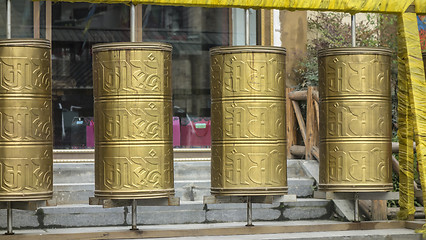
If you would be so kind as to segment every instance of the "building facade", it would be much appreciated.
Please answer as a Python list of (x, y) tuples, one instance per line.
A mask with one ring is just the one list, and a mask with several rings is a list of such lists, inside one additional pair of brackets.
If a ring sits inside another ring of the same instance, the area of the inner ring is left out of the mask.
[[(112, 42), (128, 42), (130, 38), (130, 7), (123, 4), (104, 4), (53, 2), (47, 1), (33, 2), (29, 0), (13, 0), (12, 5), (12, 38), (46, 38), (52, 41), (53, 114), (55, 161), (93, 161), (94, 134), (93, 103), (92, 59), (91, 49), (94, 44)], [(147, 42), (164, 42), (173, 45), (172, 68), (173, 96), (173, 113), (175, 158), (190, 158), (207, 159), (210, 145), (210, 74), (209, 49), (216, 46), (237, 45), (245, 45), (245, 17), (243, 9), (186, 7), (172, 6), (138, 5), (136, 9), (137, 28), (137, 40)], [(287, 74), (290, 85), (296, 82), (292, 77), (291, 68), (306, 48), (306, 12), (288, 12), (272, 10), (250, 10), (250, 44), (272, 45), (287, 47)], [(6, 0), (1, 0), (0, 8), (0, 38), (6, 38)]]

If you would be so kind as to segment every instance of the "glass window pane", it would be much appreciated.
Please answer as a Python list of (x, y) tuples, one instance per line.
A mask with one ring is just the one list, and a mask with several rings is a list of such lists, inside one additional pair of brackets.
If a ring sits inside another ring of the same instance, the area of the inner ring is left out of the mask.
[(107, 42), (124, 42), (129, 41), (129, 7), (122, 4), (101, 4), (79, 3), (53, 3), (52, 8), (52, 70), (53, 86), (54, 142), (55, 148), (94, 148), (93, 93), (92, 66), (92, 57), (91, 48), (93, 44)]
[[(33, 38), (33, 9), (32, 5), (33, 5), (32, 1), (24, 0), (11, 0), (12, 6), (12, 28), (11, 32), (12, 34), (12, 38)], [(0, 39), (6, 38), (6, 16), (7, 18), (6, 9), (6, 0), (0, 0)]]
[[(129, 7), (121, 4), (54, 3), (52, 7), (52, 53), (54, 106), (55, 148), (93, 148), (93, 94), (91, 48), (93, 44), (105, 42), (128, 42), (130, 38), (129, 29)], [(142, 21), (144, 42), (165, 42), (173, 45), (172, 67), (174, 114), (174, 138), (176, 147), (210, 147), (210, 108), (209, 49), (214, 46), (229, 45), (229, 9), (188, 8), (182, 7), (144, 5)]]
[(143, 41), (157, 41), (170, 43), (173, 47), (172, 74), (173, 87), (174, 121), (174, 147), (209, 147), (211, 138), (210, 123), (210, 68), (209, 49), (216, 46), (229, 45), (229, 18), (230, 10), (228, 9), (174, 7), (168, 6), (144, 6), (143, 11)]

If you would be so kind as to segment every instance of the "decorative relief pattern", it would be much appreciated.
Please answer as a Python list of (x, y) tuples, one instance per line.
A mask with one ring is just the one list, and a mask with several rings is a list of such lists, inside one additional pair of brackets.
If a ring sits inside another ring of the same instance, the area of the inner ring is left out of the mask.
[(320, 136), (326, 139), (344, 137), (388, 137), (391, 133), (391, 124), (390, 105), (388, 101), (346, 101), (332, 101), (321, 103), (320, 118), (323, 119), (328, 119), (324, 127), (320, 129)]
[(170, 69), (170, 53), (161, 51), (120, 50), (97, 52), (94, 62), (94, 80), (99, 84), (95, 93), (98, 96), (113, 95), (139, 94), (162, 95), (171, 96)]
[(281, 131), (285, 128), (285, 102), (281, 101), (258, 101), (254, 103), (247, 101), (235, 101), (233, 102), (217, 102), (212, 103), (212, 109), (216, 111), (220, 110), (222, 113), (213, 115), (214, 128), (212, 130), (212, 139), (215, 140), (240, 139), (244, 140), (251, 139), (275, 139), (286, 140), (285, 131)]
[(375, 142), (363, 143), (346, 142), (342, 143), (322, 143), (320, 146), (321, 156), (329, 161), (322, 161), (320, 166), (321, 176), (320, 174), (321, 183), (336, 184), (345, 184), (349, 185), (354, 184), (366, 184), (370, 183), (375, 184), (388, 184), (391, 180), (391, 169), (389, 165), (391, 158), (391, 146), (390, 142)]
[(390, 56), (353, 54), (346, 55), (328, 55), (319, 59), (320, 93), (320, 121), (324, 127), (320, 129), (320, 188), (325, 190), (342, 191), (385, 191), (392, 188), (390, 171), (391, 151), (391, 112), (389, 71), (390, 67)]
[(96, 103), (97, 112), (96, 113), (97, 127), (101, 133), (98, 137), (100, 141), (131, 140), (169, 140), (172, 136), (172, 126), (169, 121), (171, 118), (171, 114), (169, 110), (171, 109), (171, 102), (167, 101), (159, 102), (159, 103), (148, 101), (122, 101), (119, 103), (112, 101), (105, 101)]
[(211, 65), (211, 69), (212, 75), (211, 79), (215, 86), (212, 85), (212, 98), (222, 98), (238, 96), (240, 97), (247, 96), (266, 96), (285, 97), (285, 55), (269, 53), (261, 53), (257, 54), (251, 53), (238, 53), (226, 55), (218, 55), (212, 56)]
[(136, 49), (128, 49), (124, 46), (119, 50), (110, 50), (111, 44), (103, 49), (97, 48), (94, 55), (94, 83), (96, 132), (95, 169), (95, 196), (111, 198), (119, 198), (128, 199), (135, 198), (166, 197), (173, 193), (173, 170), (172, 123), (171, 80), (170, 72), (171, 60), (171, 51), (144, 49), (142, 45)]
[(96, 190), (102, 190), (121, 191), (125, 190), (129, 191), (148, 190), (146, 189), (159, 190), (169, 188), (173, 188), (173, 166), (171, 165), (173, 158), (172, 148), (170, 148), (170, 144), (166, 144), (165, 147), (157, 146), (149, 146), (143, 145), (127, 147), (128, 151), (120, 151), (121, 146), (101, 146), (96, 149), (99, 153), (96, 159), (96, 166), (98, 173), (96, 179)]
[(1, 185), (0, 187), (1, 195), (13, 194), (15, 193), (22, 194), (22, 192), (32, 193), (52, 191), (52, 150), (51, 146), (31, 146), (19, 147), (13, 146), (8, 149), (9, 151), (0, 154), (0, 173)]
[(319, 69), (320, 71), (319, 76), (323, 79), (327, 79), (327, 81), (320, 81), (320, 96), (323, 97), (342, 96), (347, 95), (370, 95), (389, 96), (390, 90), (390, 83), (389, 79), (390, 75), (390, 57), (386, 56), (370, 55), (345, 55), (341, 56), (330, 56), (319, 60), (320, 65)]
[(211, 146), (214, 150), (212, 158), (214, 157), (212, 165), (212, 187), (221, 188), (248, 188), (246, 187), (258, 188), (270, 186), (271, 187), (279, 187), (286, 186), (286, 154), (282, 147), (286, 144), (273, 144), (267, 145), (265, 144), (252, 146), (243, 144), (233, 145), (225, 145)]
[(230, 47), (217, 50), (211, 57), (212, 120), (212, 167), (211, 178), (212, 194), (227, 195), (272, 195), (283, 194), (287, 192), (286, 162), (285, 105), (285, 54), (271, 53), (263, 47), (258, 49), (264, 52), (256, 52), (256, 46), (251, 46), (246, 49), (242, 47), (236, 47), (239, 53), (233, 52)]
[[(19, 93), (44, 94), (50, 96), (51, 94), (51, 81), (50, 58), (50, 53), (48, 50), (38, 49), (30, 49), (26, 52), (24, 52), (18, 48), (9, 47), (13, 50), (23, 54), (16, 56), (0, 56), (0, 93)], [(35, 57), (27, 57), (29, 54)]]
[(7, 98), (9, 99), (0, 99), (0, 119), (1, 123), (0, 134), (0, 141), (8, 141), (6, 142), (15, 141), (46, 141), (46, 140), (50, 141), (52, 138), (51, 105), (51, 101), (47, 101), (42, 99), (21, 99), (23, 98), (15, 99)]

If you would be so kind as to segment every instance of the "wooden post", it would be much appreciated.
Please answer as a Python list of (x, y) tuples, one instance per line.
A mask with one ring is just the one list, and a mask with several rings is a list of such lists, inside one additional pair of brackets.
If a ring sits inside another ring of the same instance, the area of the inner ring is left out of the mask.
[(286, 126), (287, 146), (287, 158), (292, 160), (295, 156), (291, 154), (290, 150), (291, 146), (296, 145), (297, 143), (296, 121), (294, 110), (291, 100), (289, 97), (289, 93), (293, 91), (295, 89), (291, 88), (286, 88)]
[(371, 220), (387, 220), (387, 200), (372, 200), (371, 215)]
[(307, 94), (306, 127), (306, 139), (305, 148), (306, 146), (305, 153), (305, 159), (309, 160), (313, 159), (312, 152), (312, 147), (317, 146), (318, 146), (318, 126), (316, 116), (316, 112), (315, 105), (313, 97), (313, 91), (315, 91), (318, 89), (315, 87), (309, 86), (308, 89)]
[(301, 134), (303, 139), (304, 145), (306, 146), (307, 139), (306, 138), (306, 125), (298, 102), (294, 100), (291, 100), (298, 124), (300, 131)]

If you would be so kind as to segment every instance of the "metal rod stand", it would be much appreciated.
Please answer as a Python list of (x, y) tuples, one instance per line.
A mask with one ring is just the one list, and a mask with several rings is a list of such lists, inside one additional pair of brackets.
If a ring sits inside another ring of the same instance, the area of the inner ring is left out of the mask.
[(137, 200), (135, 199), (133, 199), (132, 204), (132, 225), (131, 230), (139, 230), (137, 226)]
[(245, 226), (249, 227), (254, 226), (252, 222), (252, 200), (250, 196), (247, 196), (247, 225)]
[(136, 40), (136, 16), (135, 5), (132, 3), (130, 6), (130, 40), (131, 42), (135, 42)]
[(351, 27), (352, 47), (356, 47), (356, 17), (354, 13), (352, 16), (351, 14)]
[(11, 203), (9, 200), (7, 203), (7, 232), (4, 234), (9, 235), (13, 235), (14, 233), (12, 227), (12, 210)]
[(11, 14), (12, 16), (11, 10), (12, 6), (11, 8), (11, 0), (7, 0), (6, 5), (7, 11), (6, 16), (7, 14), (6, 25), (7, 25), (6, 30), (6, 37), (7, 39), (11, 39)]
[(250, 16), (249, 9), (245, 9), (245, 45), (250, 45)]
[(354, 222), (360, 222), (359, 209), (359, 197), (358, 193), (355, 193), (354, 196)]

